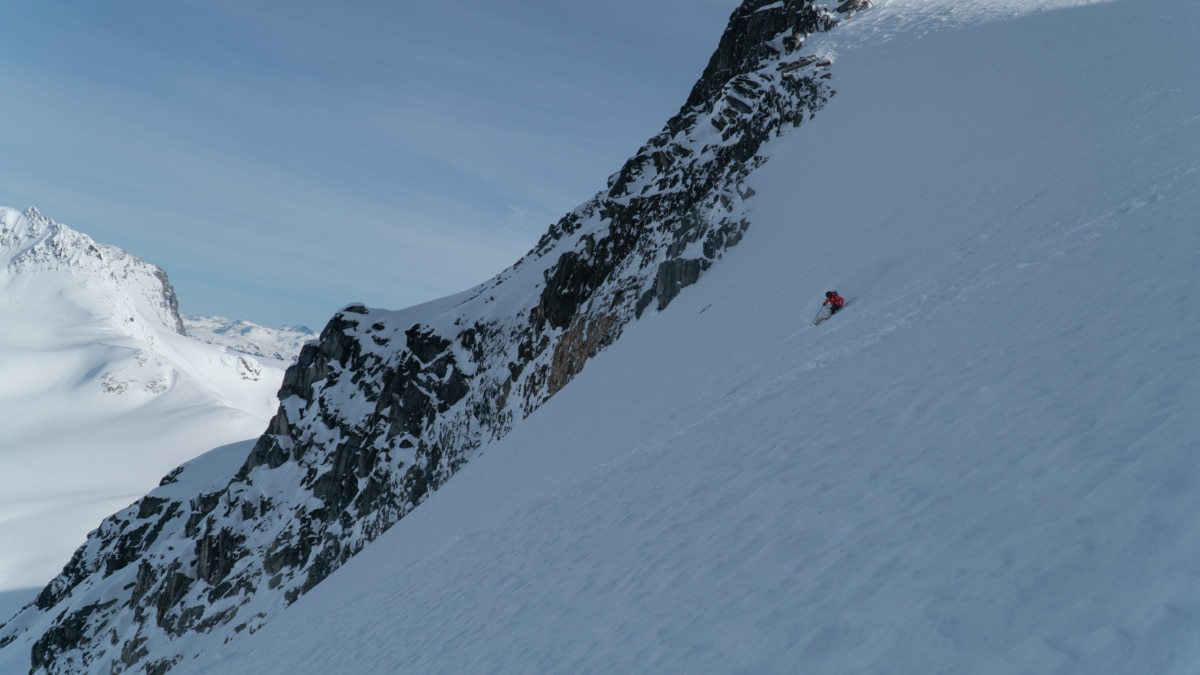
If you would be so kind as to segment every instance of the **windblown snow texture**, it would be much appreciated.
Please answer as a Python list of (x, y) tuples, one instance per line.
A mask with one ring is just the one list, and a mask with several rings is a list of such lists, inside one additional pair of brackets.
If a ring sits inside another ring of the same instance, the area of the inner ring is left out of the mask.
[(234, 476), (218, 488), (190, 494), (153, 494), (105, 521), (37, 600), (0, 630), (0, 647), (28, 649), (32, 670), (50, 673), (136, 669), (162, 673), (205, 644), (200, 636), (256, 631), (280, 608), (295, 601), (429, 496), (488, 442), (501, 437), (574, 378), (589, 359), (619, 338), (627, 324), (650, 309), (661, 310), (743, 237), (747, 227), (744, 178), (764, 161), (761, 145), (813, 116), (831, 97), (829, 62), (802, 49), (808, 36), (834, 27), (836, 16), (806, 0), (748, 0), (734, 12), (720, 45), (679, 114), (611, 178), (607, 189), (557, 222), (524, 258), (489, 282), (462, 294), (397, 313), (351, 305), (335, 316), (284, 377), (279, 412)]

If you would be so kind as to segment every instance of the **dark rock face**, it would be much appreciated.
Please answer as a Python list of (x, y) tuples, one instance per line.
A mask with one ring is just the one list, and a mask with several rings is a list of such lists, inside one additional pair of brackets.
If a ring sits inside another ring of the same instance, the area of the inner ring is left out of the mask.
[(837, 7), (835, 11), (847, 16), (857, 12), (866, 10), (872, 6), (871, 0), (846, 0)]
[(162, 303), (168, 316), (173, 318), (174, 324), (173, 328), (175, 332), (181, 335), (187, 334), (186, 332), (183, 320), (179, 313), (178, 300), (176, 293), (168, 278), (166, 273), (160, 268), (155, 267), (153, 271), (154, 276), (158, 279), (162, 287)]
[(760, 146), (814, 114), (831, 97), (829, 62), (802, 53), (806, 36), (835, 26), (835, 15), (804, 0), (747, 0), (735, 11), (716, 51), (680, 112), (610, 179), (607, 189), (554, 224), (524, 259), (489, 282), (436, 305), (396, 313), (350, 305), (332, 317), (316, 344), (307, 345), (283, 380), (280, 409), (237, 473), (221, 488), (182, 500), (152, 495), (106, 520), (35, 602), (0, 630), (0, 646), (24, 636), (31, 641), (34, 671), (58, 674), (93, 670), (165, 672), (205, 641), (260, 627), (274, 610), (308, 591), (424, 500), (477, 452), (569, 383), (594, 355), (620, 337), (623, 327), (654, 305), (660, 312), (746, 234), (745, 201), (754, 193), (742, 182), (762, 161)]
[(675, 258), (659, 264), (655, 287), (655, 294), (658, 299), (659, 309), (664, 309), (669, 303), (684, 287), (692, 285), (698, 280), (706, 259), (687, 259)]

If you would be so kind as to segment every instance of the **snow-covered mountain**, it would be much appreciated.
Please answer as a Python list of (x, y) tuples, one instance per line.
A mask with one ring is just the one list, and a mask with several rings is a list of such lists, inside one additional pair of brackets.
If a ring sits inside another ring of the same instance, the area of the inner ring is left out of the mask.
[(181, 318), (187, 335), (202, 342), (222, 346), (228, 349), (288, 365), (299, 353), (305, 343), (317, 339), (318, 335), (306, 326), (284, 326), (280, 328), (271, 328), (243, 320), (234, 320), (221, 317), (188, 315)]
[(744, 178), (764, 160), (757, 151), (766, 142), (810, 117), (829, 100), (828, 61), (802, 50), (806, 37), (834, 26), (836, 15), (806, 2), (776, 3), (749, 2), (735, 13), (722, 42), (680, 113), (610, 180), (608, 188), (556, 223), (527, 256), (489, 282), (458, 295), (397, 313), (352, 305), (333, 317), (315, 344), (307, 345), (284, 379), (279, 411), (242, 465), (218, 490), (207, 484), (184, 498), (182, 489), (149, 497), (106, 520), (54, 581), (0, 633), (5, 653), (24, 652), (33, 668), (50, 672), (143, 668), (158, 672), (233, 634), (256, 630), (416, 507), (470, 459), (564, 387), (594, 355), (617, 340), (628, 323), (645, 312), (661, 310), (743, 237), (746, 227)]
[(0, 207), (0, 411), (0, 594), (32, 594), (52, 577), (100, 519), (140, 497), (174, 467), (216, 447), (256, 437), (277, 405), (276, 391), (282, 379), (282, 366), (185, 338), (174, 292), (163, 270), (117, 248), (100, 243), (31, 209), (23, 212)]
[[(1200, 10), (1188, 0), (1090, 2), (1086, 0), (888, 0), (821, 9), (803, 1), (746, 0), (734, 13), (719, 47), (682, 111), (590, 201), (562, 219), (520, 263), (470, 292), (396, 313), (354, 305), (338, 313), (285, 377), (280, 409), (249, 455), (209, 455), (104, 524), (35, 603), (0, 629), (0, 668), (46, 672), (462, 672), (1179, 673), (1195, 671), (1200, 489), (1200, 352), (1195, 339), (1199, 314), (1200, 88), (1192, 65)], [(812, 326), (823, 292), (833, 286), (857, 301), (832, 320)]]
[[(161, 269), (118, 248), (98, 243), (86, 235), (54, 221), (31, 208), (23, 213), (13, 209), (0, 207), (0, 262), (3, 266), (4, 300), (6, 306), (46, 313), (95, 312), (103, 319), (115, 318), (125, 334), (138, 339), (150, 340), (163, 328), (182, 334), (184, 329), (174, 291)], [(47, 279), (67, 280), (59, 283), (46, 283)]]

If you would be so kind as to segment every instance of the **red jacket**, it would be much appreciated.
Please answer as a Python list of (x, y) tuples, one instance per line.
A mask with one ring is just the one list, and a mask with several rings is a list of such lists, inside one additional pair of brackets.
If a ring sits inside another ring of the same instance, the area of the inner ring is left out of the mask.
[(833, 308), (841, 308), (844, 303), (844, 298), (839, 295), (835, 294), (830, 297), (826, 298), (822, 306), (829, 304)]

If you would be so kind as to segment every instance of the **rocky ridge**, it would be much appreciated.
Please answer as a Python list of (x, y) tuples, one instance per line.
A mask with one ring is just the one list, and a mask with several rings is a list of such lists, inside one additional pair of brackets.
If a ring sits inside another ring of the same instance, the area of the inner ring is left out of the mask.
[(472, 457), (565, 386), (595, 354), (619, 338), (625, 326), (648, 311), (660, 311), (743, 237), (748, 227), (745, 177), (764, 161), (761, 145), (808, 119), (832, 97), (830, 62), (803, 50), (806, 36), (834, 27), (838, 10), (849, 13), (867, 6), (856, 0), (831, 11), (806, 0), (746, 0), (733, 14), (719, 46), (680, 112), (609, 180), (608, 188), (555, 223), (524, 258), (490, 281), (462, 294), (395, 313), (352, 304), (335, 315), (284, 376), (280, 409), (241, 467), (223, 486), (186, 494), (175, 473), (164, 479), (162, 488), (104, 522), (32, 604), (0, 628), (0, 649), (29, 649), (31, 672), (54, 673), (139, 670), (161, 674), (205, 645), (260, 627), (278, 609), (296, 600), (426, 498)]

